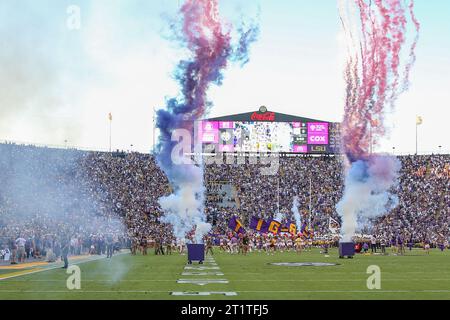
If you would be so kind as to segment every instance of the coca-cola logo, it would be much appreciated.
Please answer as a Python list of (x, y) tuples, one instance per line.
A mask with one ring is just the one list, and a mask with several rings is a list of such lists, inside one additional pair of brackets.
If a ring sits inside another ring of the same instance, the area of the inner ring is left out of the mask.
[(262, 114), (255, 112), (254, 112), (251, 117), (251, 120), (254, 121), (275, 121), (275, 113), (273, 112), (267, 112)]
[(309, 132), (326, 133), (328, 133), (328, 124), (326, 123), (308, 123), (308, 128)]

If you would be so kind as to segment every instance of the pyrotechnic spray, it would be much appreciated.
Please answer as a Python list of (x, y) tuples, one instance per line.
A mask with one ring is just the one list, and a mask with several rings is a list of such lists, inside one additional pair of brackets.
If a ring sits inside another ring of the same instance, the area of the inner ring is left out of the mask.
[(294, 196), (293, 201), (293, 205), (291, 210), (294, 216), (296, 222), (297, 230), (301, 230), (301, 218), (300, 213), (298, 209), (299, 204), (298, 197), (299, 196)]
[(212, 104), (207, 98), (207, 92), (212, 84), (221, 85), (223, 78), (222, 72), (226, 69), (229, 61), (240, 61), (245, 64), (248, 60), (248, 49), (251, 42), (255, 41), (258, 33), (257, 27), (253, 24), (247, 29), (239, 28), (240, 38), (236, 46), (232, 46), (230, 30), (226, 30), (220, 18), (218, 8), (218, 0), (186, 0), (180, 11), (181, 16), (180, 29), (181, 35), (177, 39), (190, 53), (190, 58), (180, 61), (174, 75), (180, 86), (181, 92), (179, 97), (167, 100), (166, 109), (157, 111), (157, 128), (161, 131), (157, 147), (157, 162), (167, 175), (172, 186), (174, 193), (159, 200), (164, 213), (163, 221), (172, 224), (176, 238), (184, 238), (186, 233), (196, 228), (195, 242), (199, 243), (204, 235), (211, 229), (211, 225), (207, 223), (204, 213), (204, 202), (203, 169), (201, 165), (191, 164), (175, 164), (172, 152), (178, 141), (172, 141), (172, 135), (175, 130), (184, 129), (192, 136), (194, 129), (194, 122), (204, 117), (208, 112)]
[[(356, 0), (352, 1), (339, 1), (341, 18), (348, 46), (348, 58), (345, 73), (347, 86), (345, 112), (342, 128), (342, 145), (347, 161), (345, 168), (345, 187), (343, 197), (336, 207), (343, 220), (341, 232), (345, 241), (350, 241), (356, 230), (358, 217), (371, 217), (384, 214), (397, 204), (398, 200), (390, 191), (395, 187), (401, 163), (395, 158), (385, 155), (372, 155), (369, 150), (372, 143), (376, 145), (380, 138), (386, 136), (385, 114), (388, 108), (393, 108), (398, 96), (408, 88), (410, 70), (415, 61), (415, 49), (417, 44), (420, 25), (414, 14), (414, 0), (407, 2), (399, 0)], [(401, 73), (401, 53), (406, 41), (406, 34), (408, 22), (408, 14), (415, 27), (416, 35), (411, 46), (408, 60), (404, 65), (403, 80)], [(358, 20), (353, 17), (355, 13), (359, 14)]]

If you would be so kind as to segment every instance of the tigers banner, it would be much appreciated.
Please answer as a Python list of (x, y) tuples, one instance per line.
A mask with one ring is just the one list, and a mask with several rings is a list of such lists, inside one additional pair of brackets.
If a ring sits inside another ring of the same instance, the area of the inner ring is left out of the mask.
[(293, 235), (295, 235), (297, 232), (297, 227), (295, 223), (293, 222), (292, 222), (288, 225), (289, 227), (289, 233)]
[(235, 232), (240, 233), (245, 233), (246, 231), (243, 226), (242, 222), (235, 216), (233, 216), (231, 220), (230, 220), (228, 225), (230, 229), (231, 229)]
[(281, 228), (281, 223), (275, 220), (271, 220), (268, 224), (268, 231), (274, 234), (275, 235), (279, 233)]
[(296, 223), (290, 222), (282, 226), (281, 231), (282, 232), (289, 233), (293, 235), (295, 235), (297, 231)]
[(250, 228), (261, 233), (267, 233), (268, 231), (268, 223), (262, 219), (259, 218), (255, 216), (253, 216), (250, 223)]

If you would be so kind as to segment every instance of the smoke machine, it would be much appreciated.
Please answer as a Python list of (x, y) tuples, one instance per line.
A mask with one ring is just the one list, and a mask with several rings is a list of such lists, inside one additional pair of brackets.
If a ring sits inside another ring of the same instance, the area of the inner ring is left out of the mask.
[(352, 242), (340, 242), (339, 245), (339, 258), (341, 258), (341, 259), (345, 257), (352, 259), (355, 253), (354, 243)]
[(205, 245), (203, 244), (187, 244), (188, 256), (188, 264), (192, 264), (192, 261), (198, 261), (200, 265), (204, 263), (203, 262), (205, 257)]

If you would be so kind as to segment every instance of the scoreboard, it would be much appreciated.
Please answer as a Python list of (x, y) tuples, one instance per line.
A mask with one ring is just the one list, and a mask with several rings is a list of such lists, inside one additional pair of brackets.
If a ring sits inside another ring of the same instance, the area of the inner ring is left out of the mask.
[(221, 152), (245, 152), (256, 153), (261, 152), (266, 153), (275, 152), (273, 153), (316, 154), (324, 154), (335, 153), (339, 152), (340, 130), (339, 124), (335, 123), (313, 121), (274, 122), (267, 121), (216, 121), (208, 120), (200, 121), (198, 128), (200, 142), (204, 145), (215, 145), (215, 150)]

